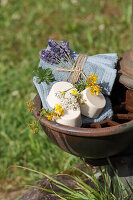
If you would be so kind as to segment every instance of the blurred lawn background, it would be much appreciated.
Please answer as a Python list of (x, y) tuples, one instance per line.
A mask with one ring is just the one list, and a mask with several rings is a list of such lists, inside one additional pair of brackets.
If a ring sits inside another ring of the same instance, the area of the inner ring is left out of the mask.
[(34, 96), (36, 91), (32, 83), (32, 73), (34, 66), (38, 65), (39, 61), (39, 52), (47, 46), (47, 40), (52, 39), (58, 41), (62, 40), (69, 41), (71, 49), (81, 53), (85, 53), (91, 55), (101, 53), (117, 52), (120, 57), (124, 51), (131, 49), (131, 14), (132, 16), (131, 0), (85, 0), (18, 0), (1, 0), (0, 4), (0, 74), (0, 99), (1, 105), (0, 112), (1, 116), (0, 151), (0, 186), (2, 190), (9, 185), (15, 186), (16, 185), (20, 187), (28, 183), (33, 184), (38, 177), (35, 173), (31, 173), (11, 166), (18, 165), (27, 167), (49, 174), (56, 174), (77, 163), (79, 159), (64, 152), (51, 143), (43, 131), (41, 129), (38, 135), (32, 135), (26, 125), (34, 119), (33, 115), (27, 111), (27, 107), (26, 102)]

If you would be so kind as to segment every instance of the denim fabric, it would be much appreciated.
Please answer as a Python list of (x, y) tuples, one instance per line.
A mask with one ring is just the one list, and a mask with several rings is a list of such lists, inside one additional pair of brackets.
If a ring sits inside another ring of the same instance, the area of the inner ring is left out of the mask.
[[(88, 56), (88, 58), (85, 65), (83, 70), (84, 74), (86, 74), (87, 78), (90, 74), (91, 76), (91, 72), (98, 76), (98, 80), (97, 84), (99, 84), (102, 88), (102, 93), (106, 95), (110, 95), (112, 90), (113, 85), (116, 77), (117, 71), (115, 68), (118, 58), (116, 53), (111, 53), (107, 54), (97, 54), (99, 55)], [(52, 74), (53, 72), (56, 81), (65, 81), (69, 73), (69, 72), (56, 71), (56, 68), (64, 68), (60, 65), (62, 64), (56, 64), (52, 65), (48, 63), (47, 63), (41, 59), (40, 60), (39, 67), (42, 67), (43, 69), (50, 68), (52, 69)], [(71, 54), (74, 58), (75, 60), (78, 55), (76, 52), (72, 51), (71, 50)], [(70, 82), (72, 75), (71, 75), (68, 81)], [(67, 66), (70, 68), (73, 66)]]

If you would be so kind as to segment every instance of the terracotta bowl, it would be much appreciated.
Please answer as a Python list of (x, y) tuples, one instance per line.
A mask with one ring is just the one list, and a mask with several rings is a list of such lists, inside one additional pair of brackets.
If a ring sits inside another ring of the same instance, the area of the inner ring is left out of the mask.
[(71, 154), (81, 157), (93, 159), (99, 159), (104, 158), (115, 155), (121, 152), (133, 143), (133, 108), (131, 104), (133, 101), (133, 93), (129, 91), (120, 83), (116, 82), (112, 92), (111, 99), (114, 112), (112, 119), (107, 119), (100, 123), (83, 124), (81, 128), (66, 126), (59, 124), (55, 122), (48, 121), (45, 117), (40, 117), (40, 112), (42, 105), (39, 95), (35, 96), (34, 102), (35, 108), (33, 112), (36, 119), (40, 121), (44, 131), (54, 144), (55, 144), (63, 150)]

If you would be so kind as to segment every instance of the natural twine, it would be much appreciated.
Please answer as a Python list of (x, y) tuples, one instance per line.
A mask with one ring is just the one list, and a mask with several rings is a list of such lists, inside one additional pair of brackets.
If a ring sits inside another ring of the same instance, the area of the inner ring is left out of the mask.
[(80, 75), (82, 75), (86, 80), (86, 77), (84, 73), (83, 74), (83, 69), (87, 60), (88, 55), (87, 57), (87, 55), (80, 54), (76, 59), (71, 69), (68, 69), (56, 68), (56, 71), (61, 71), (70, 72), (67, 77), (66, 80), (67, 82), (69, 78), (72, 73), (73, 73), (71, 81), (72, 85), (73, 84), (77, 82), (78, 82)]

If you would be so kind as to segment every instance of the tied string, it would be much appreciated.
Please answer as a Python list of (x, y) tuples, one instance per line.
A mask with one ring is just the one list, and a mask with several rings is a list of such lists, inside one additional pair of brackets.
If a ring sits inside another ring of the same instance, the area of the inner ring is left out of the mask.
[(77, 82), (78, 82), (80, 75), (82, 75), (86, 80), (86, 77), (84, 73), (83, 74), (83, 69), (87, 60), (88, 55), (87, 57), (87, 55), (80, 54), (76, 59), (71, 69), (68, 69), (56, 68), (56, 71), (60, 71), (69, 72), (68, 77), (67, 75), (66, 81), (68, 81), (68, 80), (72, 73), (73, 73), (71, 81), (72, 85), (73, 84)]

